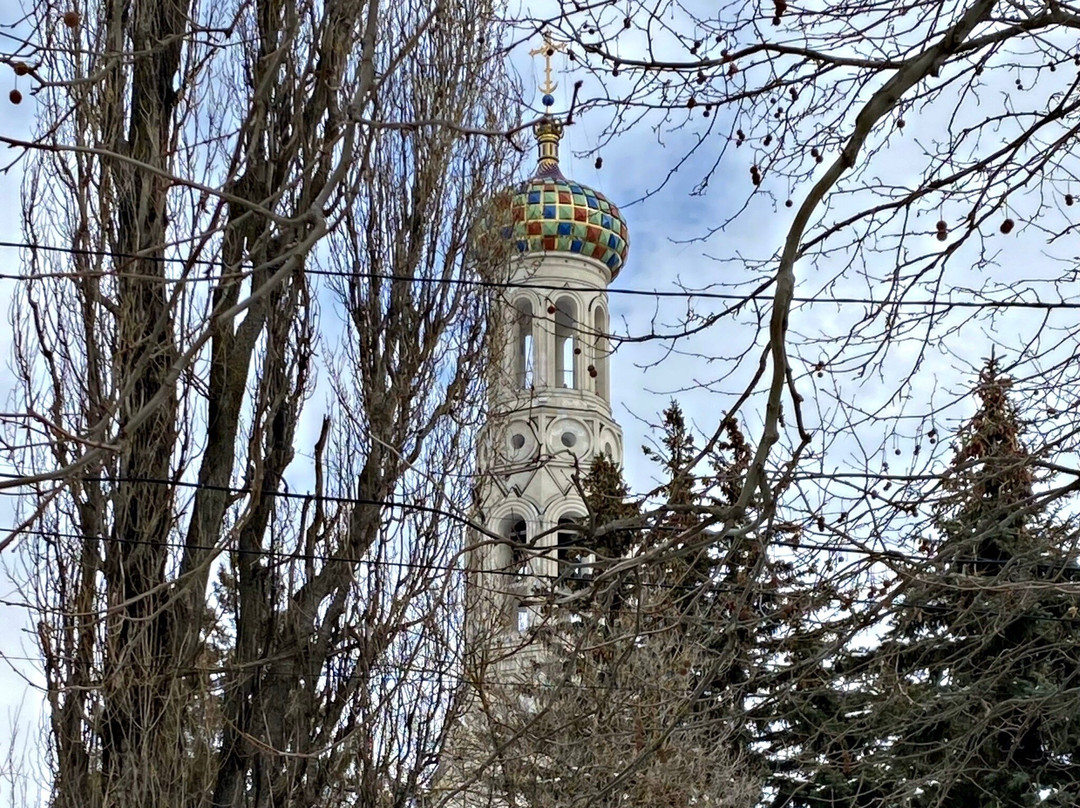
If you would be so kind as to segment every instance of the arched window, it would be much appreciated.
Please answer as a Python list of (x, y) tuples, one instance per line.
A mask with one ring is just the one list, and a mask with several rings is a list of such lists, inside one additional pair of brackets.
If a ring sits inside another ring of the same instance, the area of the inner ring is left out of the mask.
[(515, 515), (507, 518), (502, 534), (507, 538), (510, 548), (510, 555), (509, 562), (511, 571), (519, 575), (527, 574), (529, 555), (526, 545), (528, 538), (527, 526), (524, 519)]
[(572, 388), (576, 386), (577, 372), (576, 374), (577, 357), (579, 350), (576, 337), (576, 307), (573, 298), (563, 296), (557, 301), (555, 316), (555, 338), (556, 382), (559, 387)]
[(516, 620), (516, 628), (519, 633), (524, 633), (530, 629), (532, 621), (532, 613), (528, 605), (523, 601), (518, 603), (515, 616)]
[(514, 366), (515, 382), (524, 389), (532, 388), (534, 381), (534, 363), (533, 308), (531, 302), (525, 298), (521, 298), (515, 305), (514, 342), (515, 347)]
[(516, 514), (511, 514), (503, 520), (500, 534), (505, 536), (509, 551), (503, 558), (505, 566), (503, 571), (511, 573), (506, 580), (511, 586), (499, 585), (498, 590), (506, 594), (506, 616), (509, 626), (518, 631), (526, 631), (532, 621), (532, 614), (527, 603), (522, 599), (520, 591), (516, 593), (513, 584), (521, 584), (523, 578), (529, 574), (529, 549), (527, 543), (529, 539), (529, 529), (524, 519)]
[(593, 326), (594, 334), (593, 369), (590, 374), (594, 380), (596, 393), (606, 400), (609, 400), (608, 361), (608, 319), (605, 310), (601, 307), (597, 307), (594, 313), (594, 322)]
[(559, 579), (570, 584), (585, 582), (590, 576), (590, 567), (587, 561), (588, 554), (581, 545), (582, 534), (578, 530), (565, 528), (576, 524), (578, 520), (573, 517), (565, 516), (558, 519), (557, 548), (557, 555), (559, 566)]

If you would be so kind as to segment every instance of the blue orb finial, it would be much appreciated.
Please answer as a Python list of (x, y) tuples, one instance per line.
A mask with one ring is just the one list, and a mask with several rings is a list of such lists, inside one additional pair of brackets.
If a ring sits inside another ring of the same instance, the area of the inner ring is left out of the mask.
[(555, 100), (552, 94), (558, 87), (557, 83), (552, 81), (552, 58), (556, 52), (567, 51), (567, 43), (556, 44), (545, 33), (541, 47), (529, 51), (530, 56), (542, 55), (544, 59), (544, 82), (539, 87), (540, 91), (544, 93), (542, 100), (544, 106), (549, 108), (554, 105)]

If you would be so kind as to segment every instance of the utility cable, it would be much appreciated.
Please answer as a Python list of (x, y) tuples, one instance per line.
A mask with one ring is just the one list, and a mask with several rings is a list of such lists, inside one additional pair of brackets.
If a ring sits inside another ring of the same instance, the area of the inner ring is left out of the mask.
[[(766, 300), (772, 297), (760, 289), (743, 294), (729, 292), (656, 290), (621, 287), (602, 289), (590, 286), (561, 285), (514, 281), (499, 281), (476, 278), (417, 277), (410, 275), (356, 271), (304, 269), (304, 275), (368, 279), (421, 284), (463, 285), (481, 288), (534, 290), (556, 292), (605, 292), (609, 295), (640, 296), (658, 299), (665, 298), (740, 301)], [(803, 304), (822, 304), (932, 308), (1062, 310), (1080, 310), (1080, 302), (1054, 301), (955, 300), (935, 298), (909, 300), (901, 299), (896, 300), (841, 296), (795, 296), (793, 302)], [(69, 248), (18, 242), (0, 241), (0, 247), (123, 259), (206, 266), (221, 266), (222, 262), (203, 259), (184, 259), (75, 248)], [(100, 278), (119, 273), (113, 272), (0, 273), (0, 279), (22, 281), (84, 277)], [(147, 281), (176, 284), (219, 282), (225, 278), (221, 275), (186, 278), (146, 278)]]

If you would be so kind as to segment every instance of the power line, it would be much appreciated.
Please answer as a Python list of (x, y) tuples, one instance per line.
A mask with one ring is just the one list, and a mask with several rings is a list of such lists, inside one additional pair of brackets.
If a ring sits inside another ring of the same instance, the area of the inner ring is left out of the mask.
[[(587, 585), (593, 580), (591, 576), (584, 579), (574, 579), (565, 574), (550, 574), (522, 568), (477, 569), (459, 565), (377, 559), (362, 557), (274, 550), (265, 548), (240, 549), (223, 545), (195, 545), (180, 541), (163, 541), (116, 537), (109, 538), (89, 536), (85, 534), (37, 529), (24, 529), (18, 532), (25, 534), (143, 546), (210, 551), (285, 560), (306, 560), (415, 571), (455, 573), (474, 573), (479, 576), (508, 577), (514, 581), (537, 580), (565, 586), (580, 582)], [(1015, 559), (984, 559), (973, 557), (937, 559), (891, 551), (839, 545), (820, 545), (771, 539), (770, 545), (817, 552), (865, 555), (875, 561), (891, 560), (930, 564), (946, 562), (955, 567), (980, 565), (1004, 567), (1015, 563)], [(634, 582), (633, 587), (643, 589), (698, 592), (713, 594), (769, 594), (764, 588), (755, 592), (742, 585), (733, 585), (711, 580), (706, 584), (654, 581)], [(560, 605), (557, 601), (540, 597), (538, 593), (524, 594), (514, 588), (478, 587), (484, 591), (501, 595), (512, 595), (522, 599), (524, 605)], [(1048, 563), (1037, 564), (1038, 569), (1055, 574), (1073, 573), (1065, 583), (1075, 583), (1080, 576), (1080, 568), (1063, 563)], [(827, 600), (843, 604), (878, 605), (881, 600), (860, 598), (837, 593)], [(559, 550), (557, 545), (539, 547), (533, 558), (559, 563), (547, 553)], [(938, 608), (934, 604), (902, 603), (892, 604), (898, 607), (919, 608), (930, 611)], [(1021, 583), (1055, 583), (1050, 579), (1031, 579)], [(716, 625), (726, 625), (731, 621), (714, 621)], [(1032, 615), (1033, 619), (1059, 620)], [(0, 529), (9, 532), (15, 531), (14, 526)], [(594, 565), (593, 569), (603, 573), (601, 565)], [(760, 619), (768, 619), (770, 615), (759, 615)], [(589, 549), (584, 545), (576, 545), (580, 549)], [(21, 604), (5, 602), (13, 607)]]
[[(248, 486), (225, 486), (179, 480), (142, 477), (99, 477), (79, 476), (78, 481), (102, 484), (141, 484), (177, 487), (197, 491), (201, 490), (234, 495), (257, 495), (283, 499), (325, 502), (335, 504), (383, 507), (447, 517), (465, 527), (481, 530), (493, 540), (509, 541), (509, 537), (497, 534), (498, 526), (490, 529), (461, 514), (445, 509), (414, 502), (323, 494), (306, 491), (299, 492), (259, 489)], [(765, 542), (770, 545), (794, 549), (868, 556), (876, 560), (890, 560), (923, 563), (948, 562), (954, 564), (1005, 566), (1014, 563), (1015, 559), (963, 558), (938, 559), (886, 549), (874, 549), (858, 545), (834, 543), (818, 544), (803, 540), (787, 540), (772, 535)], [(377, 561), (360, 557), (337, 557), (260, 549), (231, 549), (216, 545), (202, 546), (190, 545), (184, 542), (161, 542), (120, 537), (109, 538), (88, 536), (84, 534), (25, 530), (26, 533), (79, 539), (154, 544), (176, 549), (217, 550), (257, 555), (299, 558), (346, 563), (404, 565), (411, 568), (450, 571), (469, 571), (464, 568), (427, 565), (409, 565), (404, 562)], [(640, 532), (682, 530), (671, 526), (646, 524), (617, 530)], [(562, 526), (564, 533), (585, 534), (580, 523)], [(538, 528), (544, 525), (542, 521), (518, 516), (516, 520)], [(522, 548), (528, 550), (557, 550), (556, 545)], [(0, 479), (19, 479), (20, 475), (0, 472)], [(517, 576), (520, 572), (483, 570), (487, 572)], [(547, 535), (557, 535), (560, 525), (544, 530)], [(807, 517), (808, 524), (816, 521), (816, 517)], [(573, 545), (573, 549), (588, 549), (581, 545)], [(658, 513), (663, 514), (665, 509), (661, 505)], [(562, 576), (548, 576), (556, 580)]]
[[(494, 538), (506, 540), (510, 537), (498, 535), (498, 526), (488, 529), (465, 516), (448, 510), (418, 503), (386, 499), (382, 500), (347, 496), (259, 489), (248, 487), (211, 485), (203, 483), (164, 479), (115, 477), (111, 478), (81, 476), (79, 481), (101, 484), (117, 483), (171, 486), (194, 490), (204, 490), (231, 495), (258, 495), (276, 498), (306, 501), (319, 501), (343, 505), (363, 505), (426, 513), (451, 519), (466, 528), (482, 528)], [(817, 545), (802, 541), (784, 540), (774, 536), (769, 541), (771, 545), (814, 551), (851, 553), (885, 559), (920, 561), (929, 560), (922, 557), (904, 555), (885, 550), (879, 551), (857, 546)], [(72, 533), (66, 534), (27, 530), (22, 532), (89, 540), (146, 543), (178, 549), (229, 551), (226, 547), (189, 545), (184, 542), (160, 542), (119, 537), (115, 538), (95, 537)], [(317, 560), (364, 564), (375, 563), (393, 564), (391, 562), (375, 562), (366, 558), (334, 557), (281, 552), (261, 549), (232, 550), (242, 554), (305, 558)], [(641, 532), (663, 530), (665, 526), (644, 525), (625, 529)], [(542, 527), (544, 522), (519, 516), (514, 521), (524, 521), (527, 526)], [(0, 479), (18, 479), (20, 475), (0, 472)], [(453, 568), (424, 566), (415, 568), (449, 571)], [(501, 572), (485, 570), (496, 574), (519, 575), (516, 571)], [(565, 526), (563, 532), (582, 532), (571, 526)], [(558, 531), (557, 526), (544, 532), (554, 536)], [(535, 549), (556, 550), (555, 545)], [(462, 567), (456, 571), (467, 571)]]
[[(769, 299), (770, 295), (761, 289), (743, 294), (727, 292), (668, 290), (616, 287), (599, 290), (594, 287), (466, 278), (425, 277), (359, 271), (309, 269), (302, 270), (306, 275), (379, 280), (425, 284), (457, 285), (496, 289), (516, 289), (558, 292), (590, 292), (605, 291), (610, 295), (636, 296), (663, 298), (717, 300), (738, 302)], [(795, 296), (793, 302), (803, 304), (822, 304), (933, 308), (1061, 310), (1080, 310), (1080, 302), (1065, 301), (945, 300), (934, 298), (897, 300), (840, 296)], [(61, 247), (20, 242), (0, 241), (0, 247), (130, 260), (138, 260), (189, 265), (221, 267), (223, 262), (205, 259), (187, 259), (90, 249)], [(36, 274), (14, 273), (0, 273), (0, 279), (22, 281), (87, 277), (103, 277), (119, 273), (113, 272), (61, 272)], [(218, 282), (226, 276), (217, 275), (186, 278), (143, 278), (149, 282), (180, 284)]]
[[(591, 685), (569, 682), (518, 681), (514, 682), (478, 679), (474, 677), (465, 677), (443, 669), (397, 663), (386, 663), (366, 668), (368, 674), (385, 673), (401, 674), (411, 677), (417, 674), (435, 675), (439, 678), (426, 681), (447, 681), (462, 684), (483, 685), (507, 688), (565, 688), (569, 689), (632, 692), (643, 690), (674, 693), (672, 689), (646, 685), (635, 687), (619, 686), (611, 684)], [(170, 671), (177, 676), (202, 674), (217, 675), (232, 672), (229, 667), (193, 667), (184, 671)], [(518, 632), (519, 641), (514, 643), (516, 648), (502, 647), (508, 658), (516, 652), (529, 647), (535, 642), (528, 630)], [(894, 603), (899, 608), (914, 608), (933, 613), (943, 613), (951, 610), (964, 611), (934, 604)], [(1026, 619), (1074, 625), (1080, 622), (1077, 618), (1036, 615), (1022, 615)], [(750, 621), (733, 619), (723, 620), (713, 619), (707, 620), (695, 615), (694, 624), (698, 626), (726, 626)], [(37, 656), (13, 655), (0, 652), (0, 659), (12, 662), (38, 662), (42, 659)], [(1017, 618), (1017, 612), (975, 610), (978, 615)], [(275, 662), (275, 656), (243, 661), (244, 668)], [(346, 652), (327, 656), (324, 665), (332, 665), (338, 660), (346, 662), (350, 660)], [(332, 670), (322, 670), (321, 675), (342, 678), (352, 676), (351, 672), (336, 672)], [(30, 609), (35, 608), (29, 604), (0, 600), (5, 605)], [(859, 599), (852, 602), (868, 605), (877, 605), (879, 600)], [(611, 639), (634, 640), (630, 633), (624, 633)], [(678, 622), (664, 626), (665, 631), (678, 630)], [(774, 615), (759, 615), (757, 620), (770, 620)], [(546, 621), (541, 621), (537, 627), (549, 625)], [(154, 658), (162, 661), (170, 657), (159, 656)], [(266, 676), (268, 672), (260, 672), (258, 676)], [(633, 615), (638, 613), (634, 610), (626, 610)]]
[[(674, 689), (645, 683), (635, 686), (609, 684), (582, 684), (564, 680), (556, 681), (504, 681), (481, 679), (435, 668), (387, 663), (366, 668), (366, 673), (373, 675), (400, 674), (402, 678), (396, 681), (395, 685), (407, 685), (419, 682), (457, 684), (528, 690), (545, 689), (617, 692), (660, 692), (672, 695), (691, 695), (696, 688)], [(162, 676), (182, 677), (205, 674), (210, 676), (234, 672), (237, 668), (205, 668), (193, 667), (185, 670), (171, 670)], [(0, 660), (11, 662), (41, 662), (42, 658), (37, 656), (11, 655), (0, 652)], [(321, 670), (319, 675), (335, 679), (346, 679), (352, 676), (352, 672), (344, 672)], [(273, 656), (254, 660), (246, 660), (239, 669), (252, 668), (260, 663), (264, 664), (274, 662)], [(255, 678), (287, 678), (289, 674), (270, 671), (260, 671)], [(349, 661), (350, 657), (340, 655), (327, 658), (326, 665), (332, 665), (336, 660)], [(74, 657), (56, 656), (60, 661), (71, 661)], [(528, 647), (528, 643), (521, 643), (521, 649)], [(170, 657), (158, 657), (159, 662)], [(93, 685), (83, 684), (81, 689)]]

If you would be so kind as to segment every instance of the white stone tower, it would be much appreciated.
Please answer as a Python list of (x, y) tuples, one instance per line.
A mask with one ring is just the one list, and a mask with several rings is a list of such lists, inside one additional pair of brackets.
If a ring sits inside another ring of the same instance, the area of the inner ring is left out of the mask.
[[(492, 753), (492, 722), (501, 727), (498, 704), (530, 709), (517, 685), (535, 682), (546, 660), (532, 631), (547, 604), (581, 585), (591, 575), (593, 559), (583, 534), (569, 526), (587, 513), (574, 478), (585, 475), (599, 452), (621, 464), (623, 448), (621, 430), (612, 417), (610, 398), (608, 285), (623, 267), (628, 247), (627, 226), (618, 210), (599, 192), (566, 178), (560, 171), (558, 149), (563, 125), (548, 114), (535, 128), (540, 155), (536, 174), (509, 192), (508, 226), (502, 234), (515, 248), (507, 285), (497, 289), (504, 316), (498, 366), (491, 368), (488, 422), (481, 437), (476, 492), (480, 531), (470, 542), (466, 625), (470, 663), (467, 673), (481, 682), (488, 698), (473, 698), (452, 730), (440, 764), (433, 796), (446, 795), (454, 808), (505, 808), (510, 804), (483, 767)], [(547, 58), (543, 102), (549, 110), (553, 105), (550, 59), (557, 47), (546, 41), (539, 51)]]
[[(486, 633), (521, 633), (536, 619), (536, 606), (561, 587), (572, 587), (591, 573), (587, 543), (575, 529), (558, 530), (586, 514), (574, 477), (586, 475), (594, 456), (602, 452), (620, 464), (623, 450), (621, 430), (612, 417), (610, 398), (608, 285), (621, 270), (628, 250), (627, 225), (618, 210), (599, 192), (564, 177), (559, 168), (558, 146), (563, 125), (547, 116), (536, 127), (540, 161), (535, 175), (513, 191), (511, 206), (513, 225), (509, 233), (517, 249), (507, 288), (500, 297), (507, 308), (501, 366), (492, 374), (490, 414), (478, 463), (479, 519), (489, 535), (470, 560), (473, 571), (472, 619), (487, 625)], [(544, 105), (549, 108), (554, 102), (549, 71), (544, 87)], [(550, 69), (551, 43), (544, 43)], [(490, 541), (492, 533), (506, 541)]]

